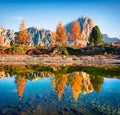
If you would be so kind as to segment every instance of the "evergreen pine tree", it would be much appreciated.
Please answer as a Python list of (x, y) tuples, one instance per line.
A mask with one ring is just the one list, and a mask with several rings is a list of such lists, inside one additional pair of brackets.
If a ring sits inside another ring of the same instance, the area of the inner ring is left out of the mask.
[(89, 43), (90, 45), (95, 46), (101, 44), (103, 44), (103, 39), (102, 35), (98, 26), (95, 26), (92, 30), (91, 35), (90, 33)]

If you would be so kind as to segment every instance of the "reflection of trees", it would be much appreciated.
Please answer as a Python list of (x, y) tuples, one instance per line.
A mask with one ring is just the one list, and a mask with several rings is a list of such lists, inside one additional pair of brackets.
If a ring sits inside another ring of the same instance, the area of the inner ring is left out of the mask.
[(19, 76), (16, 77), (17, 88), (17, 92), (20, 98), (22, 98), (22, 97), (24, 90), (24, 89), (26, 85), (26, 76), (17, 75)]
[(82, 87), (82, 77), (80, 73), (78, 72), (76, 72), (72, 74), (69, 76), (69, 84), (71, 87), (71, 88), (73, 95), (74, 99), (77, 100), (79, 96), (80, 91), (81, 93)]
[(52, 87), (55, 88), (58, 95), (58, 99), (60, 100), (62, 95), (64, 91), (64, 89), (66, 85), (67, 82), (70, 86), (73, 94), (74, 99), (77, 100), (79, 96), (80, 93), (86, 94), (92, 92), (93, 90), (93, 85), (91, 84), (89, 74), (88, 74), (84, 72), (74, 72), (70, 74), (60, 74), (62, 75), (52, 77), (51, 81), (52, 83)]
[(24, 90), (26, 85), (27, 79), (33, 81), (48, 77), (50, 76), (50, 73), (46, 72), (33, 72), (29, 73), (23, 73), (17, 74), (15, 78), (17, 79), (15, 81), (17, 85), (17, 92), (20, 98), (22, 98)]
[(91, 83), (93, 84), (93, 87), (96, 92), (99, 92), (102, 86), (104, 79), (102, 76), (99, 76), (95, 75), (97, 76), (91, 75), (93, 76), (90, 76)]
[(67, 81), (67, 77), (64, 73), (63, 75), (58, 75), (60, 76), (54, 77), (52, 79), (52, 85), (55, 89), (56, 87), (56, 91), (58, 95), (58, 99), (60, 100), (65, 88)]
[(89, 73), (88, 75), (87, 73), (80, 71), (82, 72), (75, 72), (70, 75), (69, 76), (69, 84), (71, 87), (71, 88), (73, 95), (74, 99), (77, 100), (79, 96), (80, 93), (85, 94), (89, 93), (93, 91), (93, 87), (90, 81)]
[(81, 71), (82, 72), (75, 72), (68, 74), (59, 74), (55, 76), (55, 75), (48, 72), (35, 72), (22, 74), (18, 74), (16, 78), (17, 88), (19, 97), (21, 98), (23, 94), (26, 83), (26, 79), (30, 80), (32, 81), (37, 80), (51, 76), (52, 76), (51, 83), (52, 81), (52, 87), (55, 88), (58, 96), (59, 101), (60, 100), (65, 88), (65, 87), (68, 82), (69, 86), (70, 84), (71, 90), (73, 94), (74, 99), (77, 100), (79, 96), (80, 93), (85, 94), (87, 94), (93, 91), (94, 90), (98, 92), (98, 90), (99, 92), (103, 82), (103, 77), (95, 76), (90, 76), (90, 75), (86, 73)]
[[(111, 71), (115, 77), (119, 78), (117, 70), (119, 70), (119, 68), (109, 69), (92, 67), (88, 67), (70, 66), (49, 66), (45, 67), (39, 66), (12, 66), (14, 67), (8, 66), (4, 66), (6, 67), (0, 67), (0, 78), (9, 77), (7, 76), (12, 76), (16, 75), (18, 77), (15, 77), (16, 79), (18, 94), (21, 98), (26, 84), (26, 80), (32, 80), (30, 81), (39, 80), (48, 77), (52, 76), (51, 83), (52, 81), (52, 87), (55, 88), (58, 95), (58, 97), (59, 101), (64, 91), (66, 84), (70, 85), (73, 95), (74, 99), (77, 100), (79, 96), (80, 93), (86, 94), (89, 93), (94, 90), (98, 92), (99, 92), (103, 82), (103, 77), (99, 77), (101, 76), (105, 76), (111, 75)], [(110, 77), (112, 76), (108, 76)], [(116, 75), (118, 76), (115, 76)]]

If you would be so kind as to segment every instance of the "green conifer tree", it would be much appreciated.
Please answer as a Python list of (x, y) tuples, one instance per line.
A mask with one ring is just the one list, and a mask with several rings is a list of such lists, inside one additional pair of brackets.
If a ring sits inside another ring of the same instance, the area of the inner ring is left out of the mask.
[(103, 38), (100, 30), (98, 26), (95, 26), (92, 30), (91, 35), (90, 33), (89, 43), (90, 45), (95, 46), (100, 45), (98, 44), (103, 44)]

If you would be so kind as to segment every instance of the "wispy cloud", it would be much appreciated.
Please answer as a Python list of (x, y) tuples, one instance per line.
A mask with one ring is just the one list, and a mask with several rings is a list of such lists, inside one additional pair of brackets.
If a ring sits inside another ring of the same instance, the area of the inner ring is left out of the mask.
[(21, 16), (12, 16), (9, 18), (16, 20), (23, 20), (25, 18)]

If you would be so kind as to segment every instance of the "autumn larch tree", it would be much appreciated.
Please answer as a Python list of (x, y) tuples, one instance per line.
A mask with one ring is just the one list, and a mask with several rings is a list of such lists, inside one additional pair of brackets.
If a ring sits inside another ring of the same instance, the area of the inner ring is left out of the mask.
[(67, 45), (67, 42), (68, 38), (66, 34), (66, 31), (63, 25), (62, 26), (62, 22), (61, 21), (58, 25), (56, 32), (56, 41), (55, 39), (56, 44), (65, 45)]
[(77, 43), (77, 41), (82, 39), (81, 29), (79, 24), (77, 20), (76, 19), (73, 23), (71, 30), (71, 37), (70, 35), (71, 40), (75, 42), (75, 46)]
[(0, 46), (3, 46), (4, 42), (4, 37), (3, 39), (2, 35), (0, 35)]
[(25, 21), (23, 19), (22, 22), (20, 26), (20, 32), (18, 34), (18, 43), (21, 44), (27, 45), (28, 43), (28, 30), (26, 28)]

